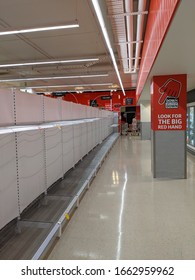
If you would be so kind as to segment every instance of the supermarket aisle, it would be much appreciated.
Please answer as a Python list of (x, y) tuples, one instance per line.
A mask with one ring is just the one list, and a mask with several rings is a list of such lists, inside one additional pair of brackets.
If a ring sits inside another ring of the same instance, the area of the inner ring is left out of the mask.
[(112, 150), (82, 201), (79, 208), (75, 213), (64, 232), (61, 238), (57, 243), (50, 255), (48, 259), (163, 259), (195, 259), (195, 173), (195, 160), (192, 156), (188, 157), (188, 180), (161, 180), (153, 179), (151, 175), (150, 146), (150, 141), (143, 141), (128, 137), (122, 136)]

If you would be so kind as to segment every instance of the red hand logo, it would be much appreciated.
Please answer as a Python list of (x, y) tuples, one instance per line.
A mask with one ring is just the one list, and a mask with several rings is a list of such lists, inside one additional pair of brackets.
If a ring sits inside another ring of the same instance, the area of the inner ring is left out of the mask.
[(158, 101), (159, 104), (162, 105), (165, 103), (167, 97), (178, 98), (180, 94), (181, 90), (181, 82), (178, 81), (174, 79), (171, 78), (167, 80), (162, 87), (159, 88), (159, 92), (161, 95)]

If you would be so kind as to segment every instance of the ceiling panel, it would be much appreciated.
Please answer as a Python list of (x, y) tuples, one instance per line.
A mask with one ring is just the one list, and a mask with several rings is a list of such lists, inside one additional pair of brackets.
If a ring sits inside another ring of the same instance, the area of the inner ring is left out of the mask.
[[(94, 73), (109, 73), (109, 77), (99, 78), (85, 78), (58, 80), (48, 80), (28, 82), (8, 82), (0, 83), (0, 87), (12, 87), (46, 85), (65, 84), (73, 84), (106, 83), (112, 83), (119, 86), (119, 82), (115, 72), (109, 52), (106, 45), (97, 19), (90, 0), (8, 0), (1, 0), (0, 17), (0, 32), (7, 28), (14, 29), (18, 27), (26, 28), (46, 26), (62, 24), (69, 22), (78, 21), (80, 27), (75, 29), (66, 29), (53, 31), (28, 33), (18, 35), (0, 36), (0, 64), (23, 62), (51, 60), (96, 57), (100, 58), (98, 62), (87, 62), (68, 64), (36, 66), (27, 66), (7, 68), (0, 68), (0, 75), (1, 79), (31, 77), (39, 77), (61, 75), (70, 75), (72, 74), (79, 75)], [(137, 77), (137, 73), (124, 74), (118, 58), (116, 41), (114, 41), (114, 31), (107, 13), (106, 1), (100, 0), (100, 4), (107, 29), (119, 68), (121, 77), (125, 88), (129, 89), (136, 86)], [(136, 11), (138, 8), (138, 0), (131, 0)], [(122, 6), (124, 0), (118, 0)], [(109, 1), (115, 3), (116, 0)], [(104, 89), (109, 87), (103, 87)]]
[(1, 42), (0, 40), (0, 48), (1, 58), (0, 62), (1, 64), (6, 63), (26, 61), (33, 60), (41, 60), (46, 58), (37, 50), (25, 42), (21, 40), (15, 40), (15, 41), (7, 43), (8, 42)]
[[(30, 40), (52, 56), (56, 58), (66, 58), (71, 57), (73, 58), (78, 56), (78, 53), (80, 57), (85, 56), (83, 57), (92, 56), (97, 57), (97, 56), (102, 54), (106, 54), (105, 48), (101, 40), (97, 39), (99, 38), (96, 34), (92, 33), (88, 34), (74, 34), (65, 36), (51, 37), (37, 39), (35, 39)], [(79, 54), (78, 51), (78, 43), (79, 45)]]
[(48, 25), (60, 23), (69, 21), (76, 20), (80, 8), (87, 5), (87, 0), (28, 0), (1, 0), (0, 18), (7, 23), (10, 27), (25, 26)]

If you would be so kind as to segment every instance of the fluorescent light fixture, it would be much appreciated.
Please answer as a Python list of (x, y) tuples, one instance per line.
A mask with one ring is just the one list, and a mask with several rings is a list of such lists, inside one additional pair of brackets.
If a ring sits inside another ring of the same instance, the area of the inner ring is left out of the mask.
[(56, 30), (72, 28), (78, 28), (79, 26), (79, 24), (75, 22), (76, 23), (71, 23), (62, 25), (50, 26), (34, 28), (17, 29), (12, 30), (0, 31), (0, 36), (7, 35), (12, 35), (26, 33), (38, 32), (45, 31)]
[(104, 92), (108, 92), (112, 91), (108, 88), (104, 89), (100, 89), (94, 90), (85, 90), (87, 93), (87, 91), (92, 92), (96, 92), (96, 91), (100, 92), (104, 91), (102, 92), (106, 91)]
[(47, 77), (38, 77), (24, 78), (8, 79), (6, 79), (0, 80), (0, 83), (7, 82), (11, 82), (28, 81), (45, 80), (63, 79), (67, 79), (80, 78), (89, 78), (102, 77), (106, 77), (109, 75), (107, 74), (94, 74), (90, 75), (83, 75), (63, 76)]
[(123, 85), (118, 68), (114, 54), (113, 50), (111, 46), (110, 40), (106, 29), (104, 20), (102, 14), (99, 4), (98, 0), (91, 0), (92, 4), (93, 4), (94, 10), (98, 19), (103, 35), (108, 49), (114, 66), (116, 72), (121, 88), (124, 95), (126, 95), (125, 92)]
[(46, 86), (44, 85), (36, 86), (32, 86), (20, 88), (21, 89), (26, 89), (33, 88), (31, 89), (42, 88), (55, 88), (62, 87), (66, 88), (71, 87), (81, 87), (96, 86), (109, 86), (113, 84), (111, 83), (100, 83), (98, 84), (90, 84), (74, 85), (50, 85)]
[[(99, 89), (93, 90), (95, 89), (89, 90), (91, 89), (84, 89), (83, 87), (82, 92), (82, 93), (85, 92), (89, 92), (87, 93), (94, 92), (105, 92), (110, 93), (111, 90), (107, 88), (103, 89)], [(64, 91), (66, 90), (61, 90), (57, 91), (55, 90), (56, 93), (61, 92), (72, 93), (76, 93), (78, 92), (78, 88), (77, 90), (68, 90)], [(48, 93), (48, 89), (47, 91), (39, 91), (42, 93)], [(24, 92), (27, 90), (25, 89), (19, 89), (23, 92)], [(115, 90), (113, 91), (117, 91), (119, 90)], [(36, 93), (35, 91), (34, 93)]]
[(31, 88), (29, 89), (21, 89), (22, 92), (27, 92), (31, 94), (33, 94), (33, 90)]
[[(105, 92), (109, 94), (110, 92), (110, 90), (108, 89), (95, 89), (97, 90), (91, 89), (93, 90), (88, 89), (84, 89), (83, 92), (93, 93), (91, 92), (95, 93), (93, 92)], [(78, 91), (76, 90), (67, 90), (67, 92), (77, 93), (76, 92)]]
[(18, 63), (4, 64), (0, 64), (0, 68), (16, 67), (25, 66), (43, 65), (52, 64), (60, 64), (71, 63), (84, 62), (99, 61), (99, 58), (87, 58), (85, 59), (77, 59), (63, 60), (59, 60), (43, 61), (32, 62)]
[(83, 90), (85, 88), (82, 86), (77, 86), (79, 87), (75, 87), (75, 90)]
[(111, 84), (113, 85), (109, 86), (109, 88), (114, 89), (118, 89), (120, 87), (116, 84)]

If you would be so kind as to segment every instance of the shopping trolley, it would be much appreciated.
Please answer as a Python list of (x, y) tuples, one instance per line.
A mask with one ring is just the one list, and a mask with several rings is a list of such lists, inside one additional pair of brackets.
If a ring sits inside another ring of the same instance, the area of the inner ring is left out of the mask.
[(123, 125), (122, 123), (122, 129), (121, 134), (123, 135), (127, 135), (128, 133), (128, 123), (124, 123)]

